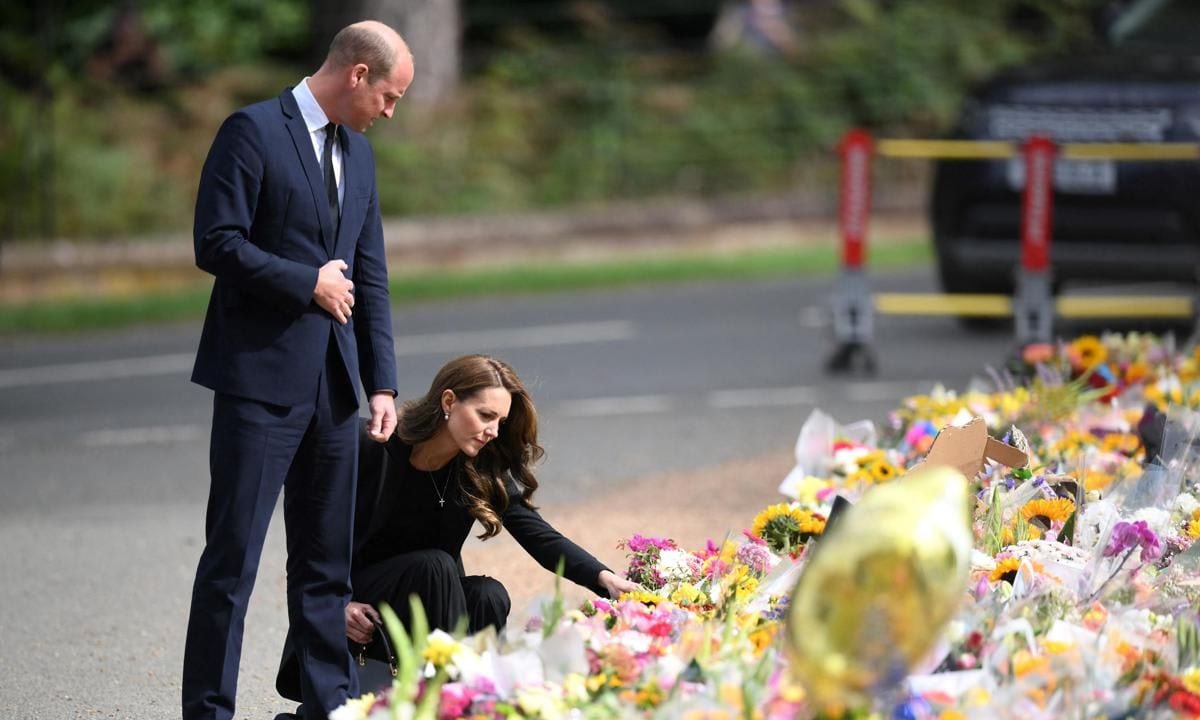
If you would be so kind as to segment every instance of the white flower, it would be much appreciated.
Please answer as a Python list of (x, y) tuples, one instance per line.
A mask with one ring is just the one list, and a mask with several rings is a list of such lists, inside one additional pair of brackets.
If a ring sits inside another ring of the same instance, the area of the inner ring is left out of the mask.
[(1200, 501), (1197, 501), (1195, 497), (1189, 493), (1182, 493), (1176, 498), (1175, 505), (1175, 509), (1182, 515), (1186, 517), (1191, 515), (1197, 508), (1200, 508)]
[(1103, 534), (1119, 519), (1119, 515), (1111, 500), (1101, 500), (1085, 504), (1084, 509), (1079, 519), (1077, 530), (1078, 547), (1082, 549), (1092, 549), (1100, 542)]
[(683, 550), (671, 549), (663, 549), (660, 553), (657, 565), (658, 572), (669, 582), (680, 582), (692, 580), (697, 573), (692, 554)]
[(1136, 511), (1133, 516), (1133, 521), (1144, 520), (1153, 532), (1160, 537), (1173, 537), (1178, 534), (1171, 517), (1170, 511), (1161, 508), (1145, 507)]

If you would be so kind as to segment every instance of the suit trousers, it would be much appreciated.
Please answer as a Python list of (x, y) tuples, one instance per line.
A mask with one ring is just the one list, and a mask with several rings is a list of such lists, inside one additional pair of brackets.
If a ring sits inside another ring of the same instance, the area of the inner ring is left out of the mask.
[(229, 720), (233, 719), (245, 616), (270, 519), (282, 488), (287, 543), (287, 602), (290, 626), (298, 650), (305, 718), (323, 720), (329, 712), (359, 692), (346, 642), (344, 609), (351, 592), (349, 581), (359, 428), (356, 397), (331, 335), (324, 367), (311, 401), (286, 408), (220, 393), (215, 396), (210, 451), (211, 486), (206, 519), (206, 542), (196, 573), (186, 640), (182, 690), (183, 720)]

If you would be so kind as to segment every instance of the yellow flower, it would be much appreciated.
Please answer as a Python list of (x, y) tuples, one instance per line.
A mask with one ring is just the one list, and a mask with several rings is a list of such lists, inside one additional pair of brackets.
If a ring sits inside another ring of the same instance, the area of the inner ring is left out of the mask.
[[(1008, 557), (998, 561), (996, 566), (989, 575), (989, 580), (994, 582), (1002, 580), (1007, 582), (1012, 583), (1022, 563), (1021, 559), (1012, 557)], [(1031, 560), (1030, 564), (1035, 571), (1040, 572), (1044, 569), (1043, 565)]]
[(423, 653), (424, 659), (436, 667), (444, 667), (450, 664), (460, 645), (455, 641), (453, 637), (443, 631), (435, 630), (428, 636), (428, 643)]
[(1200, 539), (1200, 509), (1192, 512), (1192, 515), (1186, 526), (1186, 534), (1193, 540)]
[(596, 693), (602, 689), (607, 685), (609, 679), (606, 673), (601, 672), (586, 678), (585, 685), (589, 692)]
[(676, 605), (684, 606), (696, 604), (702, 604), (706, 598), (705, 594), (691, 584), (683, 583), (671, 593), (669, 600)]
[(1043, 499), (1032, 500), (1023, 505), (1020, 511), (1021, 516), (1028, 522), (1044, 530), (1049, 528), (1056, 523), (1060, 525), (1065, 524), (1075, 510), (1074, 502), (1065, 498), (1056, 498), (1051, 500)]
[(1090, 369), (1102, 363), (1107, 359), (1108, 351), (1099, 338), (1094, 335), (1084, 335), (1072, 341), (1068, 348), (1068, 355), (1071, 359), (1072, 365), (1079, 369)]
[(758, 537), (763, 537), (763, 532), (769, 523), (777, 518), (788, 516), (792, 514), (792, 507), (784, 502), (767, 507), (756, 516), (753, 522), (751, 532)]
[(762, 655), (765, 650), (769, 647), (777, 632), (779, 627), (778, 623), (770, 623), (757, 628), (749, 634), (749, 639), (754, 649), (754, 655), (757, 657)]
[(886, 482), (895, 478), (899, 473), (898, 468), (886, 460), (882, 460), (874, 463), (869, 467), (874, 480), (878, 483)]
[(1021, 677), (1027, 674), (1049, 669), (1049, 661), (1045, 656), (1039, 655), (1035, 655), (1026, 649), (1022, 649), (1015, 652), (1012, 658), (1014, 676)]
[(989, 580), (993, 582), (1003, 580), (1011, 583), (1015, 576), (1020, 566), (1021, 562), (1018, 558), (1009, 557), (997, 562), (996, 566), (989, 575)]
[(1094, 491), (1105, 490), (1111, 485), (1114, 480), (1114, 476), (1110, 473), (1090, 469), (1084, 471), (1084, 486), (1086, 491)]
[(665, 598), (653, 592), (645, 590), (640, 589), (624, 593), (617, 599), (620, 601), (635, 601), (646, 605), (653, 606), (663, 602)]
[(1120, 452), (1126, 455), (1131, 455), (1137, 452), (1140, 446), (1140, 441), (1136, 435), (1128, 433), (1110, 433), (1104, 437), (1101, 446), (1102, 450), (1106, 452)]
[(1189, 667), (1181, 673), (1180, 678), (1181, 682), (1187, 691), (1195, 695), (1200, 695), (1200, 668), (1194, 667)]

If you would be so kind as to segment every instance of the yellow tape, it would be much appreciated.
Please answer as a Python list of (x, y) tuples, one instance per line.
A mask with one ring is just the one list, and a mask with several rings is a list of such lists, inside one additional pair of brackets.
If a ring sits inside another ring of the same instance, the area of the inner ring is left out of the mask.
[[(1012, 315), (1012, 299), (1009, 295), (991, 294), (884, 293), (878, 293), (873, 296), (875, 310), (882, 314), (940, 316), (949, 315), (967, 317), (1003, 317)], [(1191, 318), (1194, 311), (1193, 297), (1185, 296), (1082, 296), (1060, 297), (1055, 300), (1055, 312), (1057, 316), (1067, 318)]]
[[(950, 159), (999, 159), (1015, 157), (1021, 152), (1019, 143), (1000, 141), (893, 139), (879, 139), (876, 144), (876, 153), (882, 157), (903, 158)], [(1200, 144), (1192, 143), (1068, 143), (1059, 146), (1059, 157), (1071, 159), (1165, 161), (1175, 161), (1200, 159)]]
[(879, 293), (874, 295), (874, 304), (877, 311), (883, 314), (916, 315), (946, 315), (988, 317), (1000, 317), (1012, 315), (1011, 297), (997, 294), (940, 294), (900, 293)]
[(1076, 296), (1072, 297), (1061, 297), (1056, 300), (1056, 311), (1059, 316), (1071, 318), (1127, 318), (1140, 317), (1183, 318), (1191, 317), (1193, 313), (1193, 301), (1191, 297), (1151, 296)]

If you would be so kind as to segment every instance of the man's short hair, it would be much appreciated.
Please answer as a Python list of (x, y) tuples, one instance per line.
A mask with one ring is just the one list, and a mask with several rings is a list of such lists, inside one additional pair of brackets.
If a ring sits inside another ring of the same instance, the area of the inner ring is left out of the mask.
[(344, 67), (361, 63), (368, 67), (367, 81), (373, 85), (379, 78), (389, 77), (396, 60), (396, 49), (394, 44), (380, 32), (366, 27), (352, 25), (342, 29), (333, 37), (328, 54), (338, 66)]

